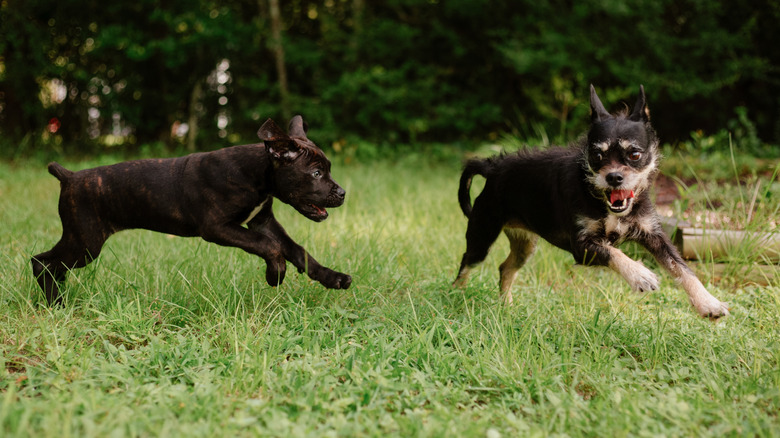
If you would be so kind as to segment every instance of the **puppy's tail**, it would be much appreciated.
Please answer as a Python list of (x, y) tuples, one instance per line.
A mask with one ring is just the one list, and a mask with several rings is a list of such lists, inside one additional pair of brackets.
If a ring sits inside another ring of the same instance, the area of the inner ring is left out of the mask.
[(57, 162), (50, 162), (47, 167), (50, 174), (56, 177), (59, 181), (64, 182), (73, 174), (73, 172), (65, 168)]
[(490, 161), (481, 159), (472, 159), (465, 164), (463, 172), (460, 179), (458, 194), (458, 198), (461, 209), (465, 216), (469, 217), (472, 210), (470, 191), (473, 176), (476, 175), (487, 176), (490, 166)]

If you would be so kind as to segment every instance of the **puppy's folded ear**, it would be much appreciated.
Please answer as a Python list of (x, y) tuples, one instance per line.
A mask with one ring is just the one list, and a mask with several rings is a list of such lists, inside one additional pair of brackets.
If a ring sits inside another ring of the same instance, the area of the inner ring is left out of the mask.
[(296, 143), (285, 133), (269, 118), (261, 127), (258, 131), (258, 136), (264, 143), (267, 150), (273, 159), (285, 161), (289, 162), (295, 160), (300, 153), (300, 149)]
[(302, 116), (296, 115), (291, 119), (288, 127), (288, 131), (289, 135), (293, 137), (297, 137), (307, 139), (308, 126), (306, 122), (304, 122)]
[(300, 155), (301, 151), (297, 144), (292, 140), (282, 140), (278, 141), (266, 141), (265, 144), (266, 148), (273, 159), (280, 160), (286, 162), (292, 162)]
[(265, 142), (270, 141), (282, 140), (283, 139), (289, 140), (288, 136), (273, 120), (269, 118), (263, 124), (260, 128), (257, 133), (258, 137)]
[(642, 85), (640, 85), (640, 93), (636, 103), (632, 112), (629, 116), (629, 120), (636, 121), (649, 122), (650, 117), (649, 110), (646, 103), (646, 99), (644, 89)]

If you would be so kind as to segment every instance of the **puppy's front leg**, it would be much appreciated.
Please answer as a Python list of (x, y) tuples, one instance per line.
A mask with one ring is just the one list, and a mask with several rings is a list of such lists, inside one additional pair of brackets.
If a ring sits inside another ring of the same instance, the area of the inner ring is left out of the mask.
[(205, 227), (201, 232), (201, 237), (205, 240), (219, 245), (239, 248), (263, 258), (266, 263), (266, 281), (271, 286), (277, 286), (283, 282), (286, 272), (286, 263), (280, 242), (272, 236), (252, 231), (237, 225), (227, 224)]
[(351, 276), (333, 270), (323, 266), (319, 263), (301, 246), (294, 241), (286, 232), (276, 219), (272, 216), (258, 220), (249, 222), (248, 227), (251, 230), (272, 236), (274, 240), (278, 241), (284, 258), (288, 260), (297, 268), (300, 273), (306, 272), (309, 277), (329, 288), (334, 289), (346, 289), (350, 287), (352, 281)]
[(639, 241), (656, 259), (682, 286), (686, 292), (691, 304), (701, 316), (708, 317), (714, 319), (729, 315), (727, 304), (720, 301), (710, 294), (684, 261), (677, 250), (658, 225), (653, 232), (644, 236)]

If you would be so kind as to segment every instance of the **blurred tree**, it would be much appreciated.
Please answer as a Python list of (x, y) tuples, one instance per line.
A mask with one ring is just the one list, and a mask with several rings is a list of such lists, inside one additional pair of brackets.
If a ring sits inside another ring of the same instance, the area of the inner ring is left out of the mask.
[(0, 5), (0, 144), (12, 144), (26, 137), (32, 145), (56, 142), (84, 147), (122, 143), (130, 147), (151, 143), (200, 149), (228, 142), (255, 141), (256, 129), (265, 117), (284, 118), (298, 112), (314, 123), (321, 144), (352, 136), (383, 143), (480, 139), (504, 131), (527, 135), (536, 125), (564, 140), (580, 132), (587, 122), (587, 86), (594, 82), (606, 103), (633, 102), (639, 83), (646, 87), (656, 126), (663, 140), (687, 139), (694, 129), (713, 133), (731, 126), (748, 126), (752, 143), (780, 142), (780, 53), (775, 48), (780, 7), (774, 1), (648, 0), (544, 0), (282, 0), (143, 0), (107, 3), (94, 0), (1, 0)]
[(285, 119), (291, 118), (291, 113), (289, 99), (289, 91), (287, 79), (287, 72), (285, 62), (285, 52), (283, 44), (282, 35), (283, 22), (281, 16), (279, 5), (279, 0), (268, 0), (269, 9), (271, 20), (271, 32), (272, 36), (271, 43), (274, 56), (279, 87), (281, 111)]
[[(0, 4), (0, 23), (2, 27), (2, 36), (0, 42), (0, 129), (4, 135), (18, 140), (27, 135), (35, 136), (43, 132), (48, 120), (58, 114), (51, 108), (59, 102), (52, 100), (48, 95), (44, 102), (39, 97), (42, 91), (48, 84), (43, 83), (45, 78), (64, 76), (68, 71), (66, 67), (71, 61), (68, 55), (70, 51), (67, 35), (63, 35), (61, 27), (57, 27), (58, 9), (37, 1), (9, 0)], [(68, 53), (60, 53), (58, 46), (64, 46)], [(57, 100), (68, 98), (59, 95)], [(60, 86), (68, 86), (61, 81)]]
[[(522, 81), (518, 95), (525, 96), (544, 114), (558, 118), (565, 124), (568, 114), (565, 110), (573, 100), (586, 101), (588, 84), (593, 83), (603, 91), (608, 102), (623, 99), (630, 103), (640, 83), (646, 86), (657, 127), (662, 137), (671, 140), (685, 137), (694, 129), (716, 130), (725, 126), (727, 121), (735, 117), (734, 109), (745, 96), (738, 91), (751, 82), (764, 79), (777, 70), (766, 58), (772, 51), (759, 52), (751, 49), (752, 44), (763, 40), (756, 31), (756, 20), (764, 9), (777, 11), (777, 7), (766, 3), (750, 7), (732, 6), (736, 2), (717, 2), (702, 0), (639, 0), (635, 1), (536, 2), (527, 0), (522, 7), (525, 13), (513, 15), (514, 25), (499, 31), (502, 36), (498, 45), (506, 60), (515, 70)], [(574, 120), (585, 120), (581, 115), (588, 107), (583, 104)], [(534, 108), (524, 108), (523, 113), (535, 114)], [(555, 103), (556, 107), (546, 107), (545, 102)], [(774, 107), (775, 120), (779, 115)]]
[[(99, 69), (96, 77), (117, 91), (107, 95), (108, 107), (122, 115), (125, 122), (132, 127), (136, 140), (140, 143), (159, 141), (170, 143), (173, 123), (196, 119), (205, 92), (212, 91), (205, 87), (207, 79), (221, 61), (240, 49), (242, 36), (246, 33), (239, 15), (229, 7), (185, 0), (168, 0), (163, 9), (156, 0), (142, 0), (130, 3), (113, 3), (102, 8), (102, 23), (97, 25), (97, 45), (94, 56), (103, 61), (105, 68)], [(199, 129), (198, 123), (190, 129)]]

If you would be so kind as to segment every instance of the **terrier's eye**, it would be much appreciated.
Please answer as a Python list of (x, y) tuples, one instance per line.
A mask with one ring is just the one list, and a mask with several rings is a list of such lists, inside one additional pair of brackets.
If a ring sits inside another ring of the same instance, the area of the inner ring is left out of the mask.
[(603, 154), (601, 153), (596, 153), (595, 156), (596, 161), (602, 161), (603, 158)]
[(632, 161), (638, 161), (642, 156), (641, 152), (637, 151), (630, 151), (628, 155), (628, 159)]
[(320, 178), (322, 175), (321, 171), (318, 169), (311, 173), (314, 178)]

